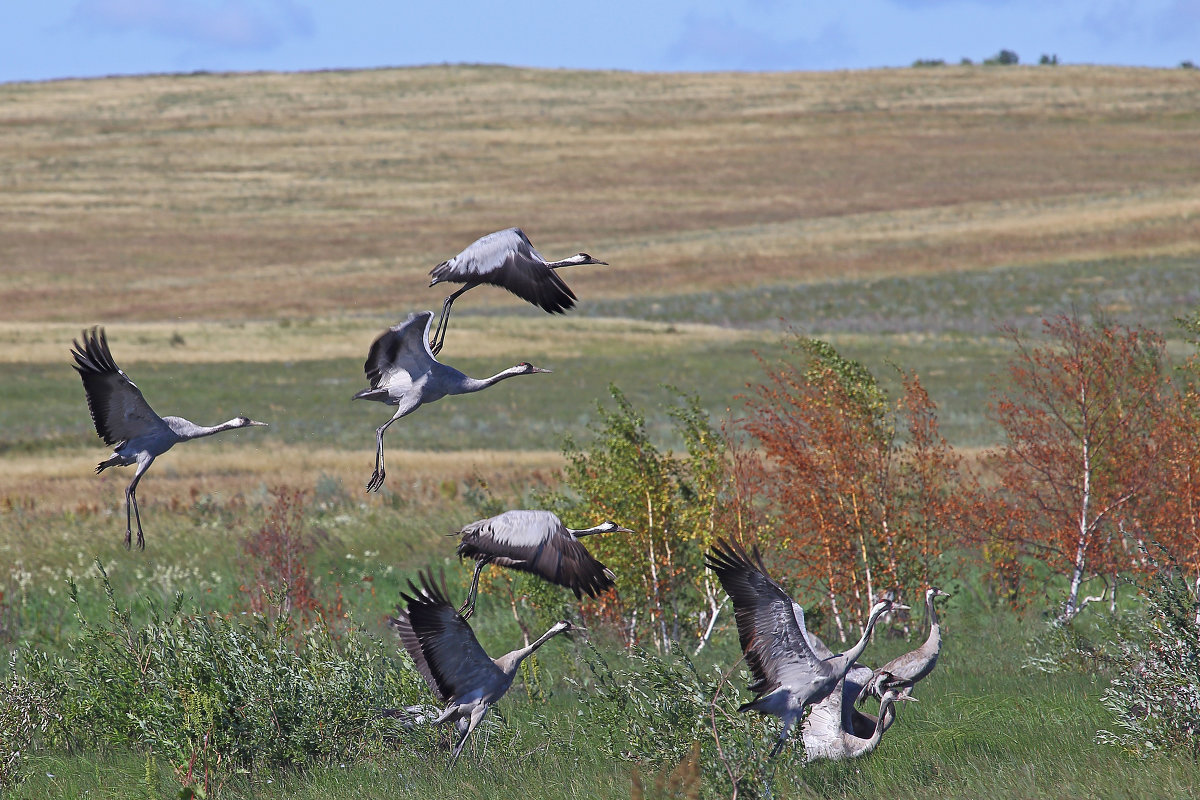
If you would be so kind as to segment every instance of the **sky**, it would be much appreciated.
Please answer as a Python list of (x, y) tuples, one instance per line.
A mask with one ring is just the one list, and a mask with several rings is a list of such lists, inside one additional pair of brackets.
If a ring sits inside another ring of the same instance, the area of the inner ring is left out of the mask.
[(1036, 63), (1042, 54), (1058, 55), (1060, 62), (1175, 67), (1186, 59), (1200, 64), (1200, 0), (735, 0), (538, 0), (415, 2), (393, 0), (0, 0), (0, 82), (163, 72), (338, 69), (449, 63), (658, 71), (763, 70), (830, 70), (910, 65), (915, 59), (981, 60), (1005, 49), (1015, 51), (1023, 63)]

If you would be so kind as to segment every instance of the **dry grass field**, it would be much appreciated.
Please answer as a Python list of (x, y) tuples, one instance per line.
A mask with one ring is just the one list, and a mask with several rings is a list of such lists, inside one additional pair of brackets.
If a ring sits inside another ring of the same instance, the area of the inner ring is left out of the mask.
[(662, 75), (475, 67), (432, 67), (362, 72), (170, 76), (0, 85), (0, 302), (11, 322), (204, 321), (394, 313), (397, 308), (435, 305), (441, 294), (424, 289), (427, 270), (486, 231), (519, 223), (547, 255), (585, 247), (614, 265), (571, 276), (583, 298), (783, 284), (822, 279), (948, 271), (1138, 254), (1195, 254), (1200, 246), (1200, 77), (1190, 71), (1075, 67), (998, 69), (977, 67), (826, 73)]
[[(561, 431), (579, 428), (609, 382), (710, 387), (709, 406), (719, 410), (758, 370), (751, 353), (777, 346), (780, 325), (839, 335), (855, 354), (924, 369), (950, 418), (977, 432), (985, 381), (1000, 357), (984, 328), (1013, 315), (1034, 318), (1068, 302), (1136, 313), (1143, 296), (1126, 292), (1127, 263), (1170, 263), (1170, 281), (1154, 270), (1134, 283), (1175, 289), (1153, 300), (1160, 319), (1186, 312), (1192, 264), (1200, 248), (1200, 76), (1191, 71), (1076, 67), (906, 69), (832, 73), (662, 75), (456, 66), (357, 72), (162, 76), (0, 85), (0, 368), (1, 478), (7, 491), (61, 497), (67, 473), (83, 479), (95, 454), (77, 380), (66, 367), (69, 342), (85, 324), (106, 323), (119, 361), (136, 377), (154, 362), (196, 408), (160, 407), (160, 412), (201, 415), (263, 407), (219, 382), (221, 363), (338, 363), (338, 399), (359, 387), (361, 357), (376, 331), (414, 309), (438, 306), (445, 292), (427, 288), (427, 270), (487, 231), (520, 224), (549, 258), (585, 249), (613, 264), (567, 275), (582, 302), (571, 318), (546, 319), (499, 291), (477, 290), (460, 302), (445, 354), (491, 372), (521, 359), (548, 361), (575, 390), (557, 397), (558, 422), (541, 437), (498, 449), (539, 451), (552, 462)], [(385, 417), (355, 407), (362, 429), (353, 459), (369, 466), (371, 429)], [(970, 343), (932, 321), (945, 310), (973, 316)], [(899, 338), (880, 335), (877, 313), (901, 306), (910, 319)], [(226, 469), (260, 469), (245, 446), (224, 449)], [(303, 450), (345, 454), (344, 437), (318, 434)], [(286, 418), (295, 409), (273, 397), (264, 416)], [(438, 448), (436, 437), (408, 445), (418, 453)], [(511, 406), (529, 395), (515, 390), (498, 401)], [(1049, 282), (1023, 288), (1025, 271)], [(183, 366), (212, 365), (200, 379)], [(477, 467), (449, 454), (440, 463)], [(1118, 288), (1116, 300), (1088, 293)], [(472, 452), (469, 438), (446, 446)]]

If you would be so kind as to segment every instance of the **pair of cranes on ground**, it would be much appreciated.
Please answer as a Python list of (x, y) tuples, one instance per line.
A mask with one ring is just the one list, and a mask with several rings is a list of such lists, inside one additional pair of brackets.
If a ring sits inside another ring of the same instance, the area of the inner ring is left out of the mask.
[[(887, 596), (873, 606), (860, 641), (837, 657), (804, 627), (803, 611), (767, 573), (756, 549), (752, 558), (735, 542), (718, 541), (707, 555), (707, 562), (733, 600), (740, 642), (754, 679), (750, 686), (757, 698), (741, 707), (780, 717), (784, 725), (771, 756), (777, 754), (807, 707), (815, 708), (805, 729), (805, 748), (810, 757), (845, 758), (871, 751), (894, 718), (894, 702), (911, 699), (911, 685), (931, 671), (941, 645), (932, 602), (936, 588), (926, 594), (932, 630), (924, 646), (874, 672), (855, 664), (880, 616), (900, 606)], [(593, 534), (630, 531), (610, 521), (588, 529), (570, 530), (551, 512), (514, 510), (463, 527), (457, 554), (477, 561), (466, 603), (456, 610), (430, 573), (421, 574), (422, 586), (412, 583), (390, 623), (438, 700), (446, 707), (434, 722), (452, 722), (462, 735), (452, 754), (451, 766), (485, 713), (509, 688), (521, 662), (549, 639), (580, 628), (566, 619), (556, 623), (540, 639), (494, 660), (485, 654), (467, 621), (473, 612), (481, 570), (488, 564), (522, 570), (592, 598), (614, 586), (614, 574), (592, 556), (578, 539)], [(478, 380), (438, 361), (454, 299), (482, 283), (498, 285), (551, 313), (565, 312), (577, 298), (555, 270), (571, 265), (606, 264), (582, 252), (561, 261), (545, 261), (519, 228), (511, 228), (484, 236), (432, 270), (430, 287), (444, 281), (464, 284), (445, 299), (439, 324), (430, 339), (432, 312), (417, 312), (374, 339), (363, 368), (371, 385), (353, 396), (397, 406), (395, 414), (376, 431), (376, 463), (366, 491), (378, 491), (386, 476), (383, 437), (391, 423), (447, 395), (478, 392), (512, 376), (549, 372), (526, 362)], [(93, 327), (72, 350), (98, 436), (115, 451), (95, 468), (137, 465), (125, 493), (127, 517), (125, 544), (130, 547), (135, 520), (139, 549), (145, 546), (136, 493), (139, 480), (156, 458), (177, 443), (243, 427), (267, 425), (241, 416), (215, 426), (201, 426), (179, 417), (159, 417), (111, 356), (103, 329)], [(852, 701), (872, 694), (882, 699), (878, 719), (854, 710)]]

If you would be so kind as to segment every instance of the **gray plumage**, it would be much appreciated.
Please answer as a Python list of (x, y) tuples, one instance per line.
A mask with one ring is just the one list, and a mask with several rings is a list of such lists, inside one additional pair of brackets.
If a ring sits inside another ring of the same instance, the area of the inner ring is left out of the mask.
[(495, 659), (490, 658), (479, 644), (467, 622), (447, 600), (445, 586), (438, 587), (430, 573), (423, 573), (421, 588), (409, 581), (410, 593), (400, 592), (405, 607), (397, 606), (397, 616), (389, 618), (389, 624), (399, 635), (402, 643), (437, 698), (445, 707), (434, 723), (453, 722), (462, 734), (453, 752), (450, 764), (452, 768), (468, 738), (489, 710), (510, 688), (520, 663), (548, 640), (559, 634), (580, 629), (567, 620), (555, 623), (544, 635), (526, 647), (515, 650)]
[(537, 510), (510, 510), (499, 515), (471, 523), (456, 533), (461, 539), (456, 551), (460, 558), (471, 558), (477, 561), (467, 601), (460, 611), (466, 619), (473, 613), (480, 573), (488, 563), (534, 574), (549, 582), (571, 589), (578, 600), (585, 594), (593, 598), (614, 585), (615, 575), (590, 554), (579, 538), (584, 536), (615, 532), (633, 532), (610, 521), (585, 529), (568, 529), (553, 512)]
[(780, 717), (783, 725), (778, 741), (771, 753), (772, 758), (781, 750), (791, 729), (803, 716), (805, 708), (821, 701), (834, 690), (862, 652), (879, 617), (894, 608), (893, 600), (886, 597), (873, 605), (860, 641), (844, 653), (823, 659), (814, 653), (804, 626), (802, 608), (799, 614), (794, 610), (795, 604), (779, 584), (769, 577), (756, 547), (751, 558), (739, 544), (719, 539), (706, 555), (706, 564), (716, 575), (733, 602), (740, 643), (754, 680), (748, 687), (757, 697), (740, 707), (739, 711), (753, 710)]
[(375, 471), (366, 486), (367, 492), (376, 491), (383, 485), (385, 474), (383, 436), (390, 425), (418, 408), (446, 396), (480, 391), (512, 376), (551, 372), (524, 362), (485, 379), (472, 378), (454, 368), (437, 361), (429, 348), (428, 335), (433, 314), (429, 311), (411, 313), (404, 322), (388, 329), (373, 341), (364, 365), (364, 371), (371, 386), (356, 393), (352, 398), (377, 401), (398, 407), (393, 417), (377, 429), (377, 447)]
[(895, 719), (894, 704), (899, 700), (911, 700), (902, 696), (902, 685), (887, 684), (882, 696), (879, 717), (854, 710), (854, 699), (862, 682), (871, 678), (871, 670), (857, 665), (851, 669), (835, 691), (815, 706), (802, 723), (802, 736), (807, 760), (827, 759), (836, 760), (860, 757), (876, 749), (883, 735)]
[(452, 304), (462, 294), (478, 285), (489, 284), (499, 286), (550, 313), (562, 313), (573, 307), (577, 298), (555, 270), (565, 266), (589, 264), (608, 265), (583, 252), (559, 261), (549, 262), (534, 248), (522, 229), (513, 227), (483, 236), (452, 258), (441, 263), (431, 271), (431, 287), (444, 281), (466, 284), (446, 298), (440, 320), (432, 342), (432, 353), (436, 355), (442, 348)]
[(85, 391), (90, 414), (98, 436), (115, 450), (114, 455), (96, 466), (97, 474), (110, 467), (137, 465), (134, 475), (125, 492), (127, 523), (124, 543), (128, 549), (132, 543), (132, 518), (137, 520), (137, 545), (143, 550), (145, 545), (136, 492), (140, 479), (155, 459), (177, 443), (241, 427), (268, 425), (240, 416), (215, 426), (201, 426), (180, 417), (161, 417), (153, 411), (138, 388), (116, 363), (108, 347), (104, 330), (98, 326), (82, 332), (83, 344), (73, 340), (74, 368), (80, 375)]
[(926, 608), (930, 621), (930, 630), (927, 638), (921, 646), (886, 663), (876, 671), (875, 677), (864, 685), (857, 699), (861, 703), (870, 695), (881, 697), (884, 690), (880, 676), (889, 675), (908, 683), (909, 687), (905, 692), (906, 698), (911, 692), (911, 686), (929, 675), (935, 667), (939, 656), (942, 642), (941, 633), (934, 603), (935, 597), (947, 597), (951, 595), (936, 587), (929, 587), (925, 594)]
[[(858, 711), (854, 706), (855, 701), (864, 685), (872, 678), (874, 671), (860, 662), (856, 662), (836, 689), (824, 700), (814, 706), (809, 718), (816, 716), (819, 712), (828, 718), (836, 718), (842, 714), (845, 728), (861, 738), (868, 738), (874, 731), (877, 719), (875, 716)], [(823, 660), (835, 655), (815, 633), (806, 630), (806, 637), (815, 654)], [(885, 728), (891, 725), (895, 715), (892, 709), (885, 721)], [(802, 610), (797, 604), (793, 608), (802, 616)], [(798, 617), (803, 624), (803, 616)]]

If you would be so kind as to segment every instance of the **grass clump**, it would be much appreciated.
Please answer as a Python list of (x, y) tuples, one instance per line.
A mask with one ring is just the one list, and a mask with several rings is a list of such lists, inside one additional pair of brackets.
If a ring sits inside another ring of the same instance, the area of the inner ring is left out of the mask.
[(410, 705), (420, 696), (420, 680), (415, 672), (356, 630), (336, 634), (321, 621), (301, 632), (287, 613), (228, 615), (185, 610), (181, 592), (165, 607), (151, 599), (144, 600), (147, 622), (135, 622), (131, 610), (122, 608), (102, 566), (97, 561), (107, 602), (107, 620), (91, 620), (81, 611), (77, 587), (71, 581), (69, 595), (79, 629), (66, 657), (55, 657), (31, 647), (23, 649), (10, 681), (23, 691), (12, 691), (3, 720), (28, 743), (32, 732), (20, 720), (35, 713), (48, 722), (42, 735), (48, 744), (73, 748), (114, 746), (169, 759), (183, 786), (218, 784), (235, 773), (321, 763), (359, 762), (393, 746), (400, 731), (396, 722), (380, 717), (379, 709)]

